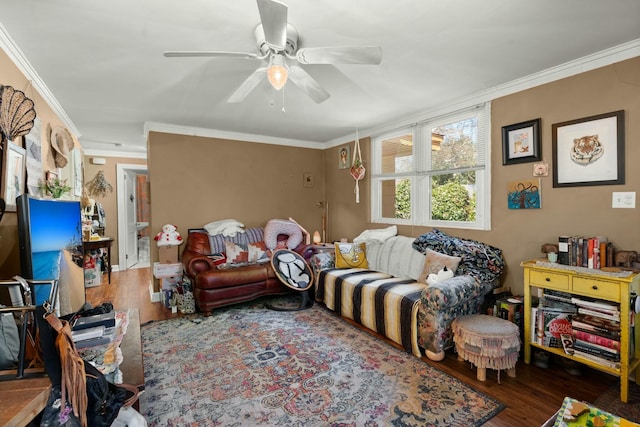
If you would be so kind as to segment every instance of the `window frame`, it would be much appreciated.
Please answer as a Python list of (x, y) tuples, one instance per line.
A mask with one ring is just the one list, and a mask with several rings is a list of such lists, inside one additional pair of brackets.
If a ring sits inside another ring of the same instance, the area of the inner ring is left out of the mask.
[[(371, 144), (372, 169), (370, 190), (371, 194), (371, 222), (402, 225), (485, 230), (491, 230), (491, 139), (490, 102), (482, 105), (453, 112), (389, 131), (372, 137)], [(476, 167), (462, 169), (461, 171), (475, 170), (476, 174), (476, 219), (472, 222), (431, 220), (431, 176), (451, 173), (451, 170), (430, 170), (431, 158), (431, 130), (437, 126), (467, 119), (475, 116), (478, 124), (478, 143), (483, 145), (484, 159), (480, 158)], [(382, 217), (382, 183), (387, 180), (408, 178), (410, 182), (411, 213), (409, 219)], [(399, 136), (411, 134), (413, 143), (412, 150), (413, 162), (411, 171), (398, 173), (382, 173), (382, 142)], [(428, 197), (417, 197), (418, 194), (426, 194)]]

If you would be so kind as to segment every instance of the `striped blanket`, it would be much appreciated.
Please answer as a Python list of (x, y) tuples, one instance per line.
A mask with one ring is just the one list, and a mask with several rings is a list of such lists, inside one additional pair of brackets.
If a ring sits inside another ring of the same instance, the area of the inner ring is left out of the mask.
[(316, 285), (316, 300), (322, 302), (331, 310), (385, 336), (400, 345), (408, 352), (420, 358), (421, 353), (418, 343), (417, 315), (421, 292), (427, 285), (408, 278), (397, 278), (382, 272), (355, 268), (351, 269), (330, 269), (322, 270), (317, 277)]

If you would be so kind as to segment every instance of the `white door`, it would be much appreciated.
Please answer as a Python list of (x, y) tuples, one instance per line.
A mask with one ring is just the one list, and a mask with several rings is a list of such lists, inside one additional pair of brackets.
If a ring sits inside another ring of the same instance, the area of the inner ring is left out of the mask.
[[(136, 209), (135, 176), (138, 174), (147, 174), (147, 166), (134, 164), (116, 164), (117, 178), (117, 195), (118, 215), (117, 219), (118, 223), (118, 266), (119, 270), (124, 270), (130, 268), (133, 264), (138, 255), (137, 244), (138, 244), (137, 235)], [(133, 201), (130, 200), (132, 194), (133, 196)]]
[(138, 263), (138, 250), (137, 227), (137, 214), (136, 173), (133, 171), (127, 170), (125, 174), (126, 202), (126, 221), (127, 225), (126, 238), (126, 267), (127, 269)]

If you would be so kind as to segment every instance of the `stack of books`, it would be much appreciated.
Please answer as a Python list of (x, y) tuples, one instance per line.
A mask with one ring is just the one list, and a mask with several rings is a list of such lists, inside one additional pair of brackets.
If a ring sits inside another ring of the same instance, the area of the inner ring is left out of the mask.
[(559, 244), (558, 263), (566, 265), (584, 267), (595, 269), (614, 265), (613, 258), (614, 248), (605, 236), (586, 237), (582, 236), (559, 236)]
[(107, 313), (77, 318), (72, 326), (72, 335), (75, 345), (78, 349), (108, 344), (114, 341), (117, 336), (117, 324), (115, 310)]
[(574, 342), (573, 346), (575, 355), (615, 369), (620, 368), (620, 315), (619, 304), (597, 300), (591, 300), (581, 297), (572, 299), (577, 307), (578, 313), (573, 315), (571, 320)]

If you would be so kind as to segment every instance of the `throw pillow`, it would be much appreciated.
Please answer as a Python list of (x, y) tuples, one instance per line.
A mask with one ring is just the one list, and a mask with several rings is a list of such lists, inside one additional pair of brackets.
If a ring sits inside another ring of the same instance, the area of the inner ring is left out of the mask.
[(335, 243), (336, 268), (361, 268), (368, 269), (368, 263), (366, 257), (366, 243)]
[(242, 244), (230, 242), (225, 242), (225, 251), (227, 264), (250, 263), (258, 263), (269, 262), (271, 253), (267, 249), (264, 242), (258, 242), (246, 244)]
[(437, 252), (427, 248), (425, 254), (426, 256), (423, 270), (417, 281), (425, 284), (429, 274), (436, 274), (445, 267), (453, 272), (455, 272), (461, 260), (461, 257), (451, 256)]
[(244, 245), (231, 242), (225, 242), (225, 251), (227, 263), (244, 263), (248, 262), (248, 245)]
[(208, 255), (207, 254), (207, 258), (209, 258), (212, 262), (214, 266), (221, 265), (219, 264), (223, 264), (226, 262), (226, 258), (224, 253), (216, 253)]

